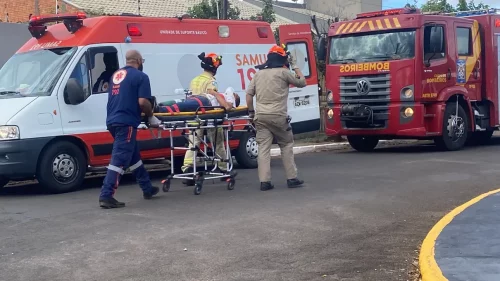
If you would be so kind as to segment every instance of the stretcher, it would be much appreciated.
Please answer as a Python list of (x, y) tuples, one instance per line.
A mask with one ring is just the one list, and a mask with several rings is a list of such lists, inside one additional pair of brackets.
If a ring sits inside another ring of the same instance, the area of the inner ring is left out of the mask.
[[(219, 106), (201, 106), (194, 112), (153, 113), (162, 123), (158, 129), (157, 138), (161, 138), (161, 131), (168, 131), (170, 142), (170, 157), (171, 163), (170, 174), (162, 182), (162, 189), (164, 193), (169, 191), (172, 180), (179, 179), (194, 182), (194, 194), (197, 195), (201, 194), (204, 181), (219, 179), (226, 182), (228, 190), (233, 190), (235, 185), (235, 178), (237, 174), (233, 172), (233, 163), (229, 141), (229, 133), (240, 131), (247, 132), (256, 130), (248, 115), (248, 108), (244, 106), (229, 110)], [(193, 166), (192, 171), (176, 174), (174, 171), (174, 155), (176, 150), (190, 150), (194, 151), (192, 160)], [(208, 149), (208, 140), (207, 129), (219, 129), (223, 130), (224, 139), (223, 144), (227, 155), (217, 155), (216, 150), (216, 140), (212, 145), (212, 152), (209, 156)], [(174, 132), (181, 131), (181, 135), (186, 138), (187, 142), (195, 147), (194, 148), (174, 146)], [(227, 172), (222, 172), (219, 168), (219, 162), (226, 162), (226, 167)], [(196, 138), (203, 145), (203, 149), (198, 146), (194, 146), (192, 138)], [(197, 168), (197, 159), (202, 160), (204, 168)], [(195, 134), (198, 129), (203, 129), (203, 136)], [(209, 170), (209, 162), (213, 163), (213, 168)], [(239, 128), (243, 127), (245, 129), (235, 129), (235, 126)], [(143, 123), (148, 128), (147, 121)], [(156, 135), (152, 132), (152, 136)]]

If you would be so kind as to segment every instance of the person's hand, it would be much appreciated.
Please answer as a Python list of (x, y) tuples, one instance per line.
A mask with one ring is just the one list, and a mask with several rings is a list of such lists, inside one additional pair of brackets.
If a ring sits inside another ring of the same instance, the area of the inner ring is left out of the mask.
[(296, 58), (290, 53), (288, 56), (288, 61), (290, 65), (292, 70), (293, 70), (297, 68), (296, 63)]
[(249, 111), (249, 119), (250, 117), (252, 124), (255, 116), (255, 111), (251, 110), (253, 111)]
[(161, 121), (156, 117), (154, 116), (152, 116), (148, 118), (149, 126), (154, 128), (158, 128), (161, 124)]

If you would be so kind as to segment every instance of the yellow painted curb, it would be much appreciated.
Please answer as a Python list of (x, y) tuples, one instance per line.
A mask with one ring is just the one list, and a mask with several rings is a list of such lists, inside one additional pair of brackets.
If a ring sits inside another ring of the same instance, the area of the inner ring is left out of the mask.
[(488, 196), (500, 192), (500, 188), (478, 196), (456, 208), (447, 214), (439, 221), (434, 226), (427, 235), (422, 244), (422, 245), (419, 257), (419, 263), (422, 281), (448, 281), (448, 278), (444, 277), (435, 259), (435, 242), (442, 231), (455, 217), (467, 208)]

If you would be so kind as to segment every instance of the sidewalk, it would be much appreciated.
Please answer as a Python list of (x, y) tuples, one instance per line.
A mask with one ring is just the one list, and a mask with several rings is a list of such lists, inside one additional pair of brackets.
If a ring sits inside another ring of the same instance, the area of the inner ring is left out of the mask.
[(500, 190), (490, 192), (477, 197), (455, 209), (440, 220), (431, 230), (423, 243), (419, 259), (422, 281), (439, 281), (443, 280), (456, 281), (500, 281)]

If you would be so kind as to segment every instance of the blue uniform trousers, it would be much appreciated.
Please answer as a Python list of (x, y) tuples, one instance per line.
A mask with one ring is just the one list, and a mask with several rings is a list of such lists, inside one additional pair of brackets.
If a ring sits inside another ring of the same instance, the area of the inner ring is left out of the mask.
[(107, 173), (101, 190), (100, 199), (108, 199), (112, 197), (118, 187), (121, 176), (124, 174), (127, 168), (132, 171), (138, 183), (143, 191), (149, 193), (152, 189), (152, 185), (148, 174), (144, 166), (140, 157), (140, 153), (136, 139), (137, 133), (137, 128), (130, 126), (110, 126), (108, 129), (113, 137), (114, 140), (110, 164), (107, 168)]

